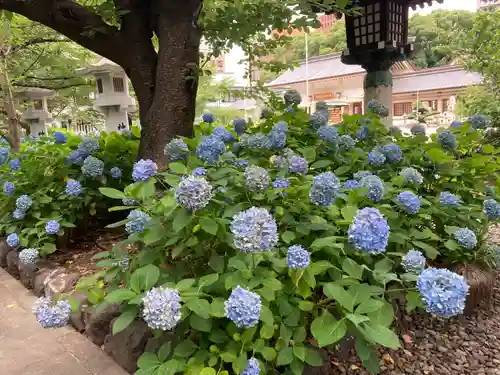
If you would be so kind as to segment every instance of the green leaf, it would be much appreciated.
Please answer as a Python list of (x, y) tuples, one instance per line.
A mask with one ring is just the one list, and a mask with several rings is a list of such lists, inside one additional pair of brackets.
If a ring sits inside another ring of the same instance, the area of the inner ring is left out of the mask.
[(310, 247), (314, 250), (321, 250), (322, 248), (329, 247), (336, 243), (337, 237), (322, 237), (324, 238), (319, 238), (313, 241), (313, 242)]
[(201, 217), (199, 221), (201, 228), (206, 232), (213, 235), (216, 235), (218, 230), (218, 225), (216, 221), (210, 218), (206, 217)]
[(335, 170), (335, 174), (339, 176), (340, 176), (346, 173), (351, 170), (351, 166), (349, 165), (343, 165), (345, 166), (341, 166)]
[(114, 199), (121, 199), (126, 198), (126, 196), (123, 192), (116, 189), (104, 187), (100, 187), (102, 188), (99, 188), (100, 193), (107, 197)]
[(313, 163), (310, 168), (313, 169), (325, 168), (326, 167), (332, 164), (332, 161), (323, 159), (321, 160), (319, 160)]
[(210, 319), (205, 319), (196, 314), (192, 314), (190, 317), (190, 323), (191, 327), (198, 331), (205, 332), (210, 332), (212, 328), (212, 320)]
[(210, 306), (211, 306), (211, 314), (212, 316), (221, 318), (225, 316), (225, 300), (221, 298), (214, 298)]
[(106, 301), (111, 303), (116, 302), (120, 302), (129, 300), (137, 296), (137, 293), (134, 292), (128, 289), (122, 288), (123, 289), (118, 289), (113, 291), (107, 295), (106, 295), (105, 299)]
[(273, 326), (267, 325), (263, 325), (260, 331), (260, 337), (264, 339), (269, 339), (273, 337), (275, 330)]
[(347, 326), (343, 320), (337, 321), (331, 313), (325, 310), (322, 315), (318, 317), (312, 322), (311, 327), (311, 333), (318, 343), (318, 346), (321, 347), (327, 346), (337, 342), (342, 339), (345, 335), (347, 331)]
[(215, 271), (219, 273), (223, 273), (224, 271), (224, 258), (216, 253), (214, 251), (211, 256), (209, 260), (209, 266)]
[(344, 207), (341, 210), (342, 217), (347, 221), (352, 222), (355, 216), (358, 209), (358, 206), (348, 205)]
[(199, 375), (216, 375), (216, 370), (210, 367), (205, 367), (200, 371)]
[(281, 236), (284, 242), (288, 244), (290, 244), (296, 237), (294, 232), (289, 231), (285, 231)]
[(273, 326), (274, 322), (274, 318), (273, 315), (271, 311), (267, 306), (263, 305), (262, 305), (261, 309), (260, 318), (261, 321), (270, 326)]
[(212, 285), (214, 283), (219, 279), (219, 275), (217, 273), (213, 273), (204, 276), (199, 279), (199, 287), (200, 289), (204, 287)]
[(316, 275), (322, 274), (326, 271), (331, 268), (333, 268), (333, 265), (329, 262), (325, 260), (321, 260), (310, 264), (309, 268), (311, 273), (315, 276)]
[(51, 254), (57, 251), (57, 248), (55, 244), (46, 242), (40, 249), (41, 254), (46, 255), (47, 255)]
[(342, 264), (342, 269), (350, 276), (356, 279), (361, 280), (362, 278), (364, 267), (360, 265), (350, 258), (345, 258)]
[(292, 347), (286, 347), (278, 353), (278, 356), (276, 361), (276, 365), (279, 366), (284, 366), (290, 364), (293, 360), (294, 356)]
[(314, 148), (312, 147), (308, 147), (301, 150), (300, 150), (305, 159), (310, 163), (314, 162), (314, 161), (316, 158), (316, 152)]
[(171, 342), (167, 342), (163, 344), (158, 351), (158, 357), (161, 362), (163, 362), (167, 359), (171, 352)]
[(305, 341), (307, 334), (305, 327), (301, 326), (294, 330), (294, 332), (292, 338), (295, 344)]
[(132, 275), (130, 281), (131, 288), (134, 292), (138, 293), (142, 291), (147, 291), (151, 289), (159, 279), (160, 273), (159, 268), (154, 265), (150, 264), (136, 270)]
[(438, 250), (435, 248), (425, 243), (418, 241), (412, 241), (413, 245), (423, 250), (427, 258), (434, 260), (440, 254)]
[(175, 347), (174, 351), (174, 355), (177, 357), (186, 358), (192, 355), (197, 348), (197, 346), (193, 341), (189, 340), (184, 340)]
[(181, 369), (182, 369), (182, 364), (177, 360), (173, 359), (173, 360), (166, 361), (168, 362), (162, 364), (158, 369), (156, 375), (173, 375)]
[(390, 329), (382, 325), (375, 323), (371, 322), (364, 325), (365, 336), (370, 340), (374, 342), (382, 345), (389, 348), (396, 349), (400, 347), (400, 343), (398, 338), (396, 334)]
[(181, 206), (177, 211), (174, 218), (172, 225), (173, 231), (178, 232), (185, 228), (191, 221), (192, 219), (191, 213)]
[(358, 314), (363, 314), (375, 312), (379, 310), (384, 306), (384, 302), (374, 299), (370, 299), (361, 303), (356, 309), (355, 313)]
[(416, 291), (409, 291), (406, 296), (406, 308), (407, 312), (410, 312), (414, 310), (418, 307), (423, 307), (423, 303), (422, 302), (420, 293)]
[(265, 360), (269, 362), (269, 361), (273, 361), (276, 357), (276, 352), (273, 348), (269, 347), (264, 347), (260, 352)]
[(208, 301), (203, 299), (194, 299), (192, 300), (191, 300), (186, 304), (189, 309), (197, 314), (201, 317), (207, 320), (210, 316), (211, 309)]
[(180, 163), (176, 162), (172, 163), (171, 162), (168, 166), (170, 171), (172, 171), (176, 174), (183, 175), (183, 174), (187, 174), (187, 170), (186, 166)]
[(112, 331), (113, 335), (114, 335), (120, 332), (129, 326), (134, 320), (138, 314), (138, 310), (137, 306), (128, 306), (128, 307), (124, 309), (119, 317), (115, 320), (113, 324)]
[(90, 303), (95, 305), (100, 303), (104, 298), (104, 293), (103, 289), (97, 287), (89, 290), (87, 294), (87, 297)]
[(351, 322), (357, 326), (358, 326), (362, 323), (370, 320), (367, 316), (354, 314), (346, 314), (346, 318), (351, 321)]
[(307, 364), (317, 367), (317, 366), (321, 366), (323, 363), (323, 359), (320, 353), (317, 349), (311, 348), (306, 348), (305, 360)]
[(293, 346), (293, 351), (294, 355), (302, 361), (305, 361), (306, 357), (306, 348), (303, 346), (295, 346), (294, 348)]
[(137, 366), (141, 369), (145, 369), (154, 368), (160, 365), (161, 364), (156, 354), (148, 352), (144, 352), (139, 358), (137, 362)]
[(333, 283), (329, 283), (324, 285), (323, 289), (324, 293), (327, 297), (332, 298), (337, 301), (340, 305), (346, 309), (351, 312), (353, 311), (353, 305), (354, 303), (353, 296), (344, 289), (343, 287)]
[(303, 311), (308, 311), (306, 312), (312, 311), (315, 305), (313, 302), (307, 301), (300, 301), (298, 304), (298, 308)]
[(176, 284), (175, 289), (179, 291), (180, 292), (182, 292), (189, 289), (190, 288), (195, 284), (196, 280), (194, 279), (183, 279)]

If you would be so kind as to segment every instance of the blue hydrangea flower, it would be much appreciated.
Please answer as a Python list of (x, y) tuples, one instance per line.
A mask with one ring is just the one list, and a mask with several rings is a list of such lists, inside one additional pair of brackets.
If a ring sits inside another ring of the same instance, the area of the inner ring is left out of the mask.
[(204, 113), (202, 116), (202, 121), (207, 123), (211, 123), (215, 122), (216, 119), (214, 115), (210, 113)]
[(55, 220), (49, 220), (46, 224), (46, 225), (45, 229), (47, 234), (55, 234), (59, 232), (60, 228), (60, 224)]
[(246, 132), (247, 126), (245, 119), (240, 118), (236, 118), (233, 120), (233, 124), (234, 130), (238, 135), (240, 135)]
[(291, 173), (295, 173), (304, 175), (307, 174), (308, 170), (308, 165), (307, 160), (299, 156), (295, 155), (294, 155), (289, 158), (288, 157), (289, 170)]
[(426, 261), (424, 255), (419, 251), (413, 250), (409, 250), (407, 254), (402, 258), (402, 265), (406, 272), (413, 273), (419, 275), (425, 269)]
[(125, 206), (132, 206), (137, 205), (137, 203), (134, 199), (128, 198), (124, 198), (123, 197), (122, 202)]
[(143, 303), (142, 316), (147, 325), (152, 329), (159, 329), (165, 331), (171, 330), (181, 321), (181, 298), (177, 290), (162, 286), (153, 288), (146, 293), (142, 300)]
[(295, 108), (291, 107), (293, 106), (288, 106), (290, 107), (285, 108), (284, 112), (287, 113), (289, 113), (295, 116), (296, 115), (296, 111)]
[(82, 191), (82, 187), (80, 183), (80, 182), (73, 180), (68, 180), (66, 184), (65, 191), (67, 195), (72, 196), (79, 196)]
[(485, 129), (489, 124), (489, 118), (483, 115), (473, 115), (468, 118), (468, 121), (474, 129)]
[(21, 168), (21, 163), (19, 159), (13, 159), (9, 161), (8, 165), (10, 169), (14, 171), (16, 170), (20, 170)]
[(192, 173), (192, 175), (197, 176), (205, 176), (207, 173), (207, 169), (206, 169), (202, 167), (197, 167)]
[(368, 161), (370, 165), (378, 166), (382, 166), (385, 162), (386, 161), (386, 157), (381, 153), (376, 151), (372, 151), (368, 153)]
[(422, 184), (424, 180), (423, 176), (414, 168), (410, 167), (406, 167), (401, 170), (402, 171), (398, 174), (403, 177), (405, 182), (417, 186)]
[(360, 187), (361, 187), (361, 185), (359, 181), (355, 180), (347, 180), (346, 182), (345, 180), (344, 186), (343, 184), (344, 189), (349, 190), (356, 189)]
[(284, 95), (284, 101), (286, 106), (294, 105), (298, 105), (297, 106), (301, 103), (302, 99), (300, 94), (297, 90), (291, 89), (292, 90), (287, 90)]
[(66, 161), (69, 164), (79, 165), (79, 164), (83, 163), (84, 157), (79, 151), (75, 150), (76, 151), (73, 151), (67, 156)]
[(373, 175), (372, 172), (368, 171), (366, 171), (362, 170), (362, 171), (355, 172), (353, 175), (353, 178), (356, 180), (360, 180), (365, 177)]
[(241, 168), (246, 167), (247, 167), (249, 163), (248, 160), (237, 160), (234, 162), (234, 166)]
[(369, 126), (361, 126), (356, 132), (356, 138), (359, 140), (367, 140), (371, 135), (371, 133), (368, 127)]
[(272, 146), (272, 142), (270, 138), (267, 134), (261, 133), (255, 133), (248, 137), (246, 141), (246, 145), (250, 148), (259, 149), (270, 149)]
[(277, 155), (275, 155), (270, 158), (270, 161), (274, 168), (281, 169), (288, 169), (288, 159), (285, 157)]
[(286, 146), (287, 136), (285, 132), (276, 130), (272, 130), (269, 134), (268, 136), (270, 141), (270, 148), (275, 149), (283, 148)]
[(0, 147), (0, 155), (6, 157), (9, 155), (9, 148), (4, 147)]
[(23, 195), (16, 199), (16, 207), (17, 209), (25, 212), (32, 206), (33, 202), (31, 198), (27, 195)]
[(378, 115), (381, 117), (386, 117), (389, 115), (389, 111), (388, 107), (381, 103), (373, 99), (367, 103), (367, 108), (369, 113), (370, 112)]
[(241, 251), (247, 253), (251, 253), (271, 250), (278, 242), (277, 225), (275, 220), (271, 214), (264, 208), (251, 207), (247, 210), (238, 213), (233, 216), (230, 228), (234, 241), (235, 247)]
[(382, 198), (384, 194), (385, 189), (384, 188), (384, 182), (377, 176), (372, 175), (361, 178), (361, 187), (369, 189), (368, 190), (365, 195), (367, 198), (374, 202), (379, 202)]
[(203, 160), (209, 164), (213, 164), (217, 162), (222, 154), (226, 152), (226, 147), (224, 143), (220, 138), (213, 136), (208, 136), (197, 146), (196, 153), (197, 157)]
[(222, 126), (221, 126), (214, 128), (211, 135), (220, 139), (222, 142), (226, 143), (230, 143), (234, 142), (235, 139), (233, 135)]
[(132, 174), (133, 181), (146, 181), (150, 178), (155, 176), (157, 173), (157, 164), (153, 161), (149, 159), (142, 159), (134, 163)]
[(457, 142), (456, 137), (451, 131), (447, 130), (443, 130), (438, 133), (437, 140), (441, 147), (448, 149), (455, 149), (457, 146)]
[(186, 160), (189, 153), (189, 149), (183, 139), (179, 138), (175, 138), (165, 145), (164, 150), (164, 154), (170, 162)]
[(462, 122), (458, 121), (459, 120), (455, 120), (451, 122), (450, 127), (454, 128), (458, 128), (462, 126)]
[(310, 253), (300, 245), (293, 245), (288, 248), (287, 259), (287, 264), (289, 268), (294, 269), (303, 269), (307, 268), (310, 263)]
[(321, 126), (320, 128), (319, 126), (317, 133), (319, 137), (330, 145), (332, 146), (336, 146), (338, 141), (338, 130), (333, 126)]
[(245, 185), (249, 190), (258, 192), (266, 189), (270, 184), (268, 171), (264, 168), (257, 166), (250, 166), (245, 169), (244, 173)]
[(374, 254), (378, 254), (384, 252), (388, 244), (388, 240), (390, 231), (387, 221), (383, 215), (375, 208), (367, 207), (357, 211), (356, 215), (353, 222), (349, 227), (348, 232), (348, 241), (359, 251)]
[(101, 160), (92, 156), (88, 156), (84, 161), (82, 166), (81, 169), (82, 173), (86, 176), (95, 178), (102, 175), (104, 171), (104, 162)]
[(118, 260), (118, 261), (112, 263), (112, 266), (117, 267), (118, 267), (123, 271), (124, 271), (128, 268), (129, 264), (129, 260), (130, 261), (128, 256), (124, 256), (123, 258)]
[(285, 134), (288, 130), (287, 124), (285, 121), (281, 120), (282, 121), (279, 121), (273, 125), (272, 131), (279, 132), (285, 132)]
[(251, 328), (258, 324), (260, 318), (261, 306), (261, 300), (259, 295), (243, 288), (238, 285), (232, 292), (225, 304), (225, 316), (234, 323), (239, 328)]
[(410, 132), (414, 135), (426, 135), (426, 128), (424, 125), (420, 124), (416, 124), (411, 127)]
[(477, 243), (477, 238), (474, 232), (471, 230), (467, 228), (460, 228), (455, 231), (455, 232), (453, 236), (460, 245), (468, 249), (472, 249), (476, 247)]
[(110, 169), (110, 174), (113, 179), (120, 179), (122, 176), (122, 170), (118, 167), (114, 167)]
[(397, 197), (396, 196), (396, 201), (403, 206), (406, 212), (410, 214), (415, 214), (419, 212), (421, 203), (419, 197), (412, 192), (410, 191), (406, 191), (399, 193)]
[(285, 189), (289, 187), (290, 183), (291, 182), (287, 179), (283, 177), (277, 177), (273, 183), (272, 186), (276, 189)]
[(25, 218), (26, 212), (22, 210), (18, 209), (15, 209), (12, 214), (15, 219), (19, 220), (23, 220)]
[(6, 181), (3, 185), (3, 190), (4, 194), (10, 196), (14, 195), (15, 191), (15, 186), (12, 182)]
[(483, 211), (489, 220), (496, 220), (500, 218), (500, 205), (496, 200), (492, 199), (488, 199), (483, 202)]
[(143, 232), (147, 224), (151, 221), (151, 217), (143, 211), (137, 210), (132, 210), (126, 218), (132, 220), (128, 222), (124, 225), (126, 230), (129, 234)]
[(422, 299), (427, 311), (433, 315), (448, 318), (462, 313), (465, 307), (466, 298), (468, 294), (469, 287), (464, 277), (446, 269), (428, 268), (420, 274), (417, 283), (417, 287), (421, 295)]
[(309, 126), (313, 128), (314, 129), (318, 129), (322, 127), (324, 127), (328, 125), (328, 112), (326, 111), (316, 111), (310, 116), (309, 121)]
[(344, 150), (350, 150), (355, 147), (356, 143), (356, 142), (350, 135), (344, 134), (345, 135), (341, 135), (338, 139), (338, 146)]
[(57, 301), (54, 305), (52, 298), (48, 296), (38, 298), (33, 307), (33, 311), (39, 324), (44, 328), (60, 328), (65, 326), (69, 323), (71, 312), (71, 305), (65, 300)]
[(331, 205), (339, 192), (341, 187), (339, 179), (331, 172), (326, 172), (318, 175), (314, 177), (312, 186), (309, 191), (309, 196), (313, 204), (320, 206), (327, 206)]
[(196, 211), (205, 207), (209, 202), (212, 197), (212, 187), (205, 178), (191, 175), (182, 179), (175, 191), (175, 198), (178, 203), (190, 211)]
[(395, 136), (401, 134), (402, 131), (401, 130), (398, 126), (390, 126), (389, 129), (389, 134), (393, 136)]
[(65, 133), (59, 132), (55, 132), (54, 135), (54, 142), (57, 144), (65, 144), (67, 141), (67, 137)]
[(28, 249), (23, 249), (19, 254), (19, 258), (20, 262), (27, 265), (34, 264), (35, 264), (39, 257), (39, 253), (37, 249), (31, 248), (26, 248)]
[(242, 371), (240, 375), (259, 375), (260, 373), (260, 369), (258, 361), (253, 357), (247, 361), (247, 365), (245, 369)]
[(379, 150), (382, 154), (383, 153), (389, 163), (394, 164), (398, 163), (402, 160), (403, 156), (402, 150), (401, 149), (397, 144), (393, 143), (389, 143), (389, 144), (382, 145)]
[(459, 207), (461, 201), (460, 197), (449, 192), (445, 191), (440, 193), (440, 204), (447, 206), (454, 207)]
[(6, 241), (9, 246), (13, 248), (18, 246), (20, 242), (18, 235), (15, 233), (13, 233), (8, 235)]
[(77, 150), (82, 157), (84, 158), (90, 155), (99, 150), (100, 146), (98, 140), (94, 138), (84, 138), (80, 143), (77, 148)]

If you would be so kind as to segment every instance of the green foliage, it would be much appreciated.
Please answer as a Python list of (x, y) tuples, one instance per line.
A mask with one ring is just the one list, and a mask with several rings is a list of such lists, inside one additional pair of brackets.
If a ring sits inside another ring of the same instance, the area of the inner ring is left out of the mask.
[(428, 107), (427, 103), (419, 101), (417, 101), (414, 106), (413, 104), (412, 111), (408, 116), (409, 119), (414, 119), (418, 121), (418, 123), (422, 123), (426, 124), (432, 117), (433, 116), (437, 114), (439, 112), (433, 112), (431, 108)]
[[(273, 159), (279, 151), (242, 148), (237, 157), (268, 169), (272, 178), (286, 176), (292, 184), (284, 190), (268, 188), (261, 192), (251, 192), (245, 186), (243, 171), (223, 157), (216, 165), (206, 165), (192, 153), (185, 163), (172, 163), (168, 171), (146, 182), (133, 185), (149, 189), (156, 183), (157, 193), (141, 194), (140, 189), (124, 189), (152, 219), (143, 232), (131, 234), (118, 251), (133, 243), (137, 250), (127, 270), (118, 273), (116, 266), (108, 269), (109, 293), (106, 297), (107, 302), (123, 301), (123, 311), (114, 328), (115, 333), (127, 326), (139, 312), (142, 296), (154, 286), (173, 288), (180, 292), (182, 318), (174, 332), (185, 340), (174, 345), (172, 357), (165, 354), (170, 348), (140, 356), (138, 374), (161, 374), (163, 366), (173, 373), (189, 374), (243, 371), (250, 356), (257, 358), (263, 373), (281, 373), (289, 369), (300, 375), (306, 365), (319, 366), (323, 360), (319, 347), (330, 349), (348, 334), (355, 336), (357, 353), (366, 368), (376, 372), (378, 367), (376, 345), (399, 348), (399, 339), (391, 329), (394, 319), (391, 298), (406, 295), (408, 311), (422, 306), (419, 295), (414, 289), (417, 276), (402, 270), (401, 259), (411, 248), (423, 251), (429, 265), (444, 266), (465, 262), (482, 263), (483, 234), (488, 223), (482, 211), (482, 202), (486, 197), (486, 181), (496, 174), (499, 166), (498, 149), (482, 143), (482, 134), (466, 125), (454, 131), (459, 146), (453, 151), (440, 147), (435, 138), (391, 136), (375, 115), (347, 117), (338, 128), (341, 133), (354, 135), (360, 127), (358, 121), (368, 122), (371, 136), (349, 151), (331, 148), (308, 127), (306, 113), (298, 109), (296, 114), (286, 113), (255, 125), (249, 132), (268, 131), (275, 122), (282, 119), (288, 123), (287, 145), (292, 151), (307, 158), (310, 168), (307, 175), (290, 174), (287, 169), (273, 168)], [(278, 223), (279, 244), (269, 252), (243, 253), (236, 248), (230, 226), (233, 215), (252, 206), (266, 208)], [(331, 206), (325, 207), (315, 206), (308, 196), (314, 175), (327, 171), (335, 172), (343, 182), (362, 169), (378, 174), (385, 184), (385, 194), (380, 202), (374, 203), (365, 197), (366, 189), (342, 190)], [(375, 207), (387, 218), (391, 233), (386, 251), (376, 256), (356, 250), (346, 234), (359, 207)], [(215, 191), (210, 203), (200, 211), (190, 212), (176, 202), (173, 190), (164, 190), (167, 185), (177, 188), (179, 176), (202, 166), (208, 169), (206, 177)], [(259, 323), (251, 328), (239, 329), (225, 316), (224, 303), (237, 285), (258, 293), (262, 303)], [(398, 143), (405, 157), (399, 163), (373, 167), (367, 162), (367, 153), (377, 145)], [(287, 264), (287, 246), (300, 244), (311, 253), (311, 262), (306, 269), (288, 269)], [(394, 199), (401, 191), (412, 190), (421, 197), (421, 210), (416, 214), (407, 214)], [(475, 249), (465, 249), (452, 236), (458, 227), (468, 227), (478, 235), (479, 243)], [(398, 173), (405, 167), (414, 167), (423, 175), (424, 181), (420, 186), (409, 186)], [(196, 138), (185, 140), (192, 152), (216, 124), (202, 124), (196, 128)], [(438, 199), (441, 191), (451, 191), (463, 200), (458, 208), (444, 207)], [(115, 191), (102, 190), (107, 196), (118, 199), (122, 196)], [(114, 258), (117, 254), (107, 253), (102, 256)]]

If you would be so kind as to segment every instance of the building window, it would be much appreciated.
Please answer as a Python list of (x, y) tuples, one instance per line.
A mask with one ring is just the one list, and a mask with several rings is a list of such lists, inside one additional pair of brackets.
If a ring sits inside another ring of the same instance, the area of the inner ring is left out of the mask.
[(394, 103), (394, 108), (393, 113), (394, 111), (394, 116), (402, 116), (406, 114), (408, 114), (412, 112), (412, 103), (410, 102), (405, 102), (401, 103)]
[(113, 77), (113, 84), (114, 92), (124, 92), (124, 83), (123, 78), (117, 77)]
[(353, 114), (362, 114), (362, 103), (360, 102), (357, 102), (353, 103)]
[(450, 101), (449, 103), (449, 99), (443, 99), (442, 112), (448, 112), (448, 108)]
[(433, 111), (437, 111), (437, 100), (433, 100), (431, 101), (427, 101), (427, 103), (426, 103), (429, 109), (431, 109)]
[(41, 110), (43, 109), (43, 105), (42, 100), (35, 100), (34, 103), (34, 109), (37, 110)]
[(103, 84), (102, 79), (98, 78), (96, 81), (98, 93), (101, 94), (103, 93)]

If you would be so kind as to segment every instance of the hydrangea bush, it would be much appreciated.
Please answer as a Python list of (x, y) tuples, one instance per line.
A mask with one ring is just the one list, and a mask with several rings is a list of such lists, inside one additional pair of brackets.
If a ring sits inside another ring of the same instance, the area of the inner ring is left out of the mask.
[[(372, 103), (373, 114), (345, 118), (334, 130), (326, 129), (322, 112), (312, 119), (297, 107), (298, 96), (288, 92), (282, 115), (265, 116), (259, 124), (245, 128), (238, 120), (236, 129), (220, 129), (215, 120), (202, 122), (196, 129), (196, 136), (165, 148), (173, 161), (166, 172), (158, 173), (151, 164), (145, 172), (141, 164), (140, 178), (123, 190), (101, 189), (102, 193), (120, 202), (131, 198), (135, 204), (128, 219), (115, 225), (125, 225), (131, 236), (111, 252), (101, 254), (109, 282), (105, 301), (122, 303), (123, 313), (113, 324), (113, 333), (120, 332), (135, 319), (143, 319), (158, 336), (164, 331), (174, 331), (181, 342), (163, 345), (157, 353), (146, 353), (139, 359), (139, 373), (229, 374), (302, 373), (306, 365), (319, 366), (323, 363), (322, 347), (331, 349), (347, 336), (354, 336), (356, 352), (366, 368), (374, 372), (378, 370), (377, 345), (398, 349), (400, 342), (392, 327), (394, 317), (391, 298), (406, 297), (408, 311), (420, 306), (435, 316), (448, 317), (462, 313), (468, 291), (467, 280), (452, 271), (455, 264), (482, 261), (485, 228), (498, 217), (496, 186), (489, 186), (498, 168), (498, 150), (483, 142), (482, 132), (465, 123), (429, 138), (420, 133), (407, 136), (389, 130), (379, 122), (385, 108)], [(126, 269), (118, 265), (116, 258), (131, 259)], [(127, 245), (134, 245), (134, 253), (127, 254)]]

